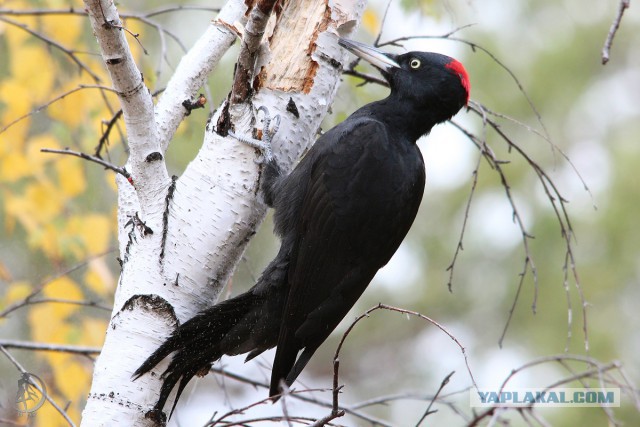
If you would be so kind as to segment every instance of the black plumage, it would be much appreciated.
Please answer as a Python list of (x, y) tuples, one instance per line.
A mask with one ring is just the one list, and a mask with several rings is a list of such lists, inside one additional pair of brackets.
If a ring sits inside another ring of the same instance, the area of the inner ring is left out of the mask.
[(340, 39), (341, 45), (380, 69), (392, 90), (387, 98), (364, 106), (321, 137), (288, 176), (283, 176), (275, 160), (267, 161), (263, 175), (262, 190), (266, 203), (274, 209), (275, 232), (281, 239), (281, 247), (275, 259), (266, 267), (256, 285), (245, 293), (209, 308), (180, 326), (133, 374), (136, 378), (153, 369), (162, 359), (175, 352), (168, 368), (163, 374), (164, 382), (154, 411), (161, 411), (172, 389), (179, 383), (176, 402), (187, 383), (196, 374), (207, 371), (212, 363), (223, 355), (248, 354), (247, 361), (270, 348), (277, 346), (271, 378), (270, 396), (280, 393), (280, 381), (291, 385), (316, 351), (356, 302), (379, 269), (387, 263), (399, 246), (414, 220), (422, 198), (425, 182), (424, 162), (415, 140), (429, 132), (434, 125), (452, 117), (469, 101), (469, 79), (460, 62), (446, 56), (425, 52), (411, 52), (401, 55), (386, 54), (356, 42)]

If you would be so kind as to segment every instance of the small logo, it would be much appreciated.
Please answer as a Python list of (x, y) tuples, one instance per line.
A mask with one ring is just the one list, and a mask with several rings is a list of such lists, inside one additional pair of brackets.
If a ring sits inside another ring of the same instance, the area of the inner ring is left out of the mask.
[(525, 388), (523, 389), (480, 389), (470, 392), (470, 407), (529, 407), (533, 406), (540, 407), (620, 407), (620, 388), (597, 388), (593, 389), (581, 388)]
[(33, 374), (25, 372), (18, 381), (18, 390), (16, 395), (15, 406), (16, 410), (21, 414), (25, 413), (30, 415), (34, 413), (43, 406), (46, 399), (46, 385), (39, 377)]

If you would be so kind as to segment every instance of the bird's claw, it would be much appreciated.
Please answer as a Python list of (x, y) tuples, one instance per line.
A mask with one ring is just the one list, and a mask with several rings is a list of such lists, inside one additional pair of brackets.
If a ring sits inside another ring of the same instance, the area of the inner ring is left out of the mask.
[(262, 112), (264, 116), (263, 121), (263, 126), (262, 139), (260, 140), (235, 134), (233, 131), (229, 130), (228, 134), (239, 141), (248, 145), (261, 151), (264, 157), (265, 161), (269, 162), (273, 159), (272, 142), (274, 136), (278, 130), (280, 125), (280, 115), (277, 115), (272, 119), (266, 106), (260, 106), (257, 111)]

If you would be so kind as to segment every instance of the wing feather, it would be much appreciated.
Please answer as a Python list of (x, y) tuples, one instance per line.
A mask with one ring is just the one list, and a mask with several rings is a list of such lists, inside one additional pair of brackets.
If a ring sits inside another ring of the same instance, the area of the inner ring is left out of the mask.
[[(271, 394), (277, 394), (280, 380), (286, 378), (290, 385), (317, 347), (322, 343), (355, 303), (380, 267), (387, 263), (402, 241), (415, 217), (424, 190), (424, 165), (419, 151), (415, 144), (402, 144), (388, 139), (384, 124), (369, 118), (346, 121), (319, 139), (310, 154), (312, 163), (304, 196), (299, 209), (288, 279), (290, 289), (282, 320), (272, 375)], [(304, 348), (305, 358), (292, 369), (299, 351)]]

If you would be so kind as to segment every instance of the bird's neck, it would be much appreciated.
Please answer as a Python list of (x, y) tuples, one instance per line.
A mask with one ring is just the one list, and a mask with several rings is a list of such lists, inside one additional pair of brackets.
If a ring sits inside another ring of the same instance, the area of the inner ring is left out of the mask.
[(415, 108), (411, 107), (412, 102), (408, 102), (392, 95), (382, 100), (373, 102), (362, 107), (357, 113), (373, 117), (387, 125), (389, 130), (397, 135), (408, 139), (412, 142), (418, 141), (416, 140), (426, 134), (439, 122), (432, 111), (427, 108)]

